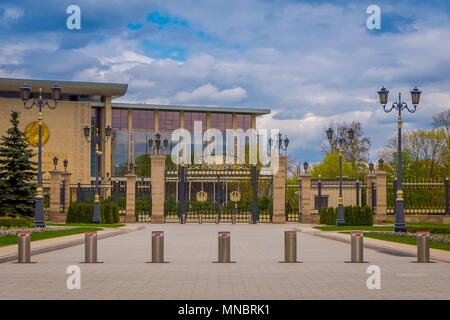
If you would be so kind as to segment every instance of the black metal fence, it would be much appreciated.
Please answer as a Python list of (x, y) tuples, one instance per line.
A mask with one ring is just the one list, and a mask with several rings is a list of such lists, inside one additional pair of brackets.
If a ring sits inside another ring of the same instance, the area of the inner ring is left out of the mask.
[[(447, 178), (442, 180), (429, 180), (425, 181), (415, 180), (408, 180), (402, 181), (402, 189), (405, 209), (404, 210), (406, 215), (439, 215), (450, 214), (449, 209), (449, 181)], [(398, 187), (396, 179), (387, 183), (387, 214), (391, 215), (395, 214), (395, 200), (397, 196), (397, 191)]]

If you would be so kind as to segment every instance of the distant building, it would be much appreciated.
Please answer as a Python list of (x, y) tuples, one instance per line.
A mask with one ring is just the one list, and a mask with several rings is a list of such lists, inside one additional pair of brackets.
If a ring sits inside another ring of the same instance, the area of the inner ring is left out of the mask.
[(85, 139), (82, 128), (87, 125), (97, 128), (101, 131), (108, 125), (113, 129), (112, 138), (101, 146), (102, 155), (99, 161), (99, 172), (101, 177), (122, 177), (126, 174), (129, 162), (136, 163), (136, 158), (149, 153), (147, 141), (157, 132), (161, 132), (162, 139), (169, 138), (173, 129), (184, 128), (192, 132), (195, 121), (201, 121), (203, 130), (216, 127), (225, 133), (226, 129), (243, 129), (256, 128), (256, 117), (270, 113), (270, 109), (257, 109), (189, 106), (113, 103), (114, 99), (125, 95), (128, 84), (82, 82), (0, 78), (0, 106), (3, 115), (0, 120), (0, 132), (3, 136), (10, 126), (9, 115), (11, 110), (20, 112), (20, 128), (26, 131), (27, 138), (31, 145), (37, 146), (37, 127), (33, 122), (37, 121), (38, 112), (37, 107), (26, 111), (20, 98), (19, 88), (25, 84), (31, 87), (32, 97), (37, 97), (40, 87), (45, 98), (51, 99), (50, 89), (56, 82), (62, 89), (62, 99), (55, 110), (44, 108), (43, 113), (44, 132), (43, 159), (44, 178), (49, 176), (44, 172), (53, 168), (52, 157), (57, 156), (60, 161), (58, 167), (62, 170), (62, 160), (69, 159), (68, 171), (73, 172), (72, 181), (89, 182), (95, 174), (94, 169), (94, 149)]

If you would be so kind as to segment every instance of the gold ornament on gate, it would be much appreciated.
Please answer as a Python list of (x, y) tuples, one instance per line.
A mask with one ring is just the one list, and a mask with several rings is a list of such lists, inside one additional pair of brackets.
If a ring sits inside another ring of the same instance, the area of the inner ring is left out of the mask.
[(239, 191), (234, 191), (230, 193), (230, 200), (236, 202), (240, 201), (241, 197), (241, 195)]
[[(31, 146), (36, 147), (38, 146), (39, 138), (39, 121), (35, 121), (28, 124), (25, 129), (25, 136), (27, 140), (27, 141)], [(49, 130), (46, 124), (42, 123), (42, 145), (45, 145), (49, 138)]]
[(196, 197), (197, 201), (203, 202), (207, 201), (207, 192), (203, 191), (199, 191), (198, 193), (197, 191)]

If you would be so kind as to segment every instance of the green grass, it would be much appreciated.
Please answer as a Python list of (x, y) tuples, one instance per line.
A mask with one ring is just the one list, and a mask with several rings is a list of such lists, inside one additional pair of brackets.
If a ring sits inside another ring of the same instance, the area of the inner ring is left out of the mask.
[[(406, 222), (406, 225), (422, 226), (425, 227), (441, 227), (445, 226), (446, 227), (450, 227), (450, 224), (444, 224), (426, 223), (418, 223)], [(383, 221), (383, 223), (390, 224), (390, 225), (394, 225), (395, 223), (393, 222)]]
[[(78, 234), (91, 231), (99, 231), (104, 229), (94, 227), (78, 227), (73, 229), (61, 230), (56, 230), (40, 232), (31, 234), (31, 241), (35, 241), (59, 237), (71, 235)], [(0, 237), (0, 247), (5, 246), (16, 244), (18, 243), (18, 235), (7, 235), (9, 236)]]
[[(368, 232), (364, 232), (364, 237), (372, 238), (382, 240), (400, 243), (408, 244), (413, 245), (417, 245), (417, 241), (416, 238), (410, 238), (393, 235), (386, 235)], [(429, 244), (430, 248), (439, 249), (443, 250), (450, 251), (450, 244), (432, 241), (430, 241)], [(344, 232), (347, 233), (348, 235), (348, 232)]]
[(324, 231), (338, 231), (346, 230), (367, 231), (394, 231), (393, 226), (315, 226), (312, 228), (318, 229)]
[(46, 223), (46, 225), (51, 226), (72, 226), (91, 227), (96, 227), (113, 228), (117, 228), (125, 226), (125, 224), (93, 224), (75, 223)]

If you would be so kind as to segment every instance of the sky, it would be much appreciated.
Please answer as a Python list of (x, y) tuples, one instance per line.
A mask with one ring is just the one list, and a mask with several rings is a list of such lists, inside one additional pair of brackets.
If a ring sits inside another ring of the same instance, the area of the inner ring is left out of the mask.
[[(390, 92), (390, 102), (397, 98), (400, 91), (407, 104), (411, 101), (409, 91), (416, 85), (422, 92), (421, 101), (415, 114), (405, 113), (403, 119), (404, 129), (432, 128), (432, 115), (450, 108), (450, 1), (442, 0), (416, 1), (324, 1), (186, 0), (142, 1), (128, 0), (66, 1), (58, 0), (22, 1), (0, 1), (0, 77), (128, 83), (128, 93), (117, 102), (260, 108), (271, 108), (271, 114), (258, 119), (257, 127), (279, 129), (290, 138), (289, 155), (300, 161), (317, 162), (324, 158), (320, 146), (326, 139), (325, 131), (331, 121), (359, 121), (372, 143), (369, 159), (376, 161), (379, 151), (397, 131), (395, 112), (385, 114), (378, 102), (377, 91), (384, 85)], [(79, 5), (81, 20), (80, 29), (68, 29), (66, 22), (70, 15), (66, 11), (70, 5)], [(366, 10), (372, 4), (380, 7), (380, 29), (368, 30), (366, 22), (370, 15)]]

